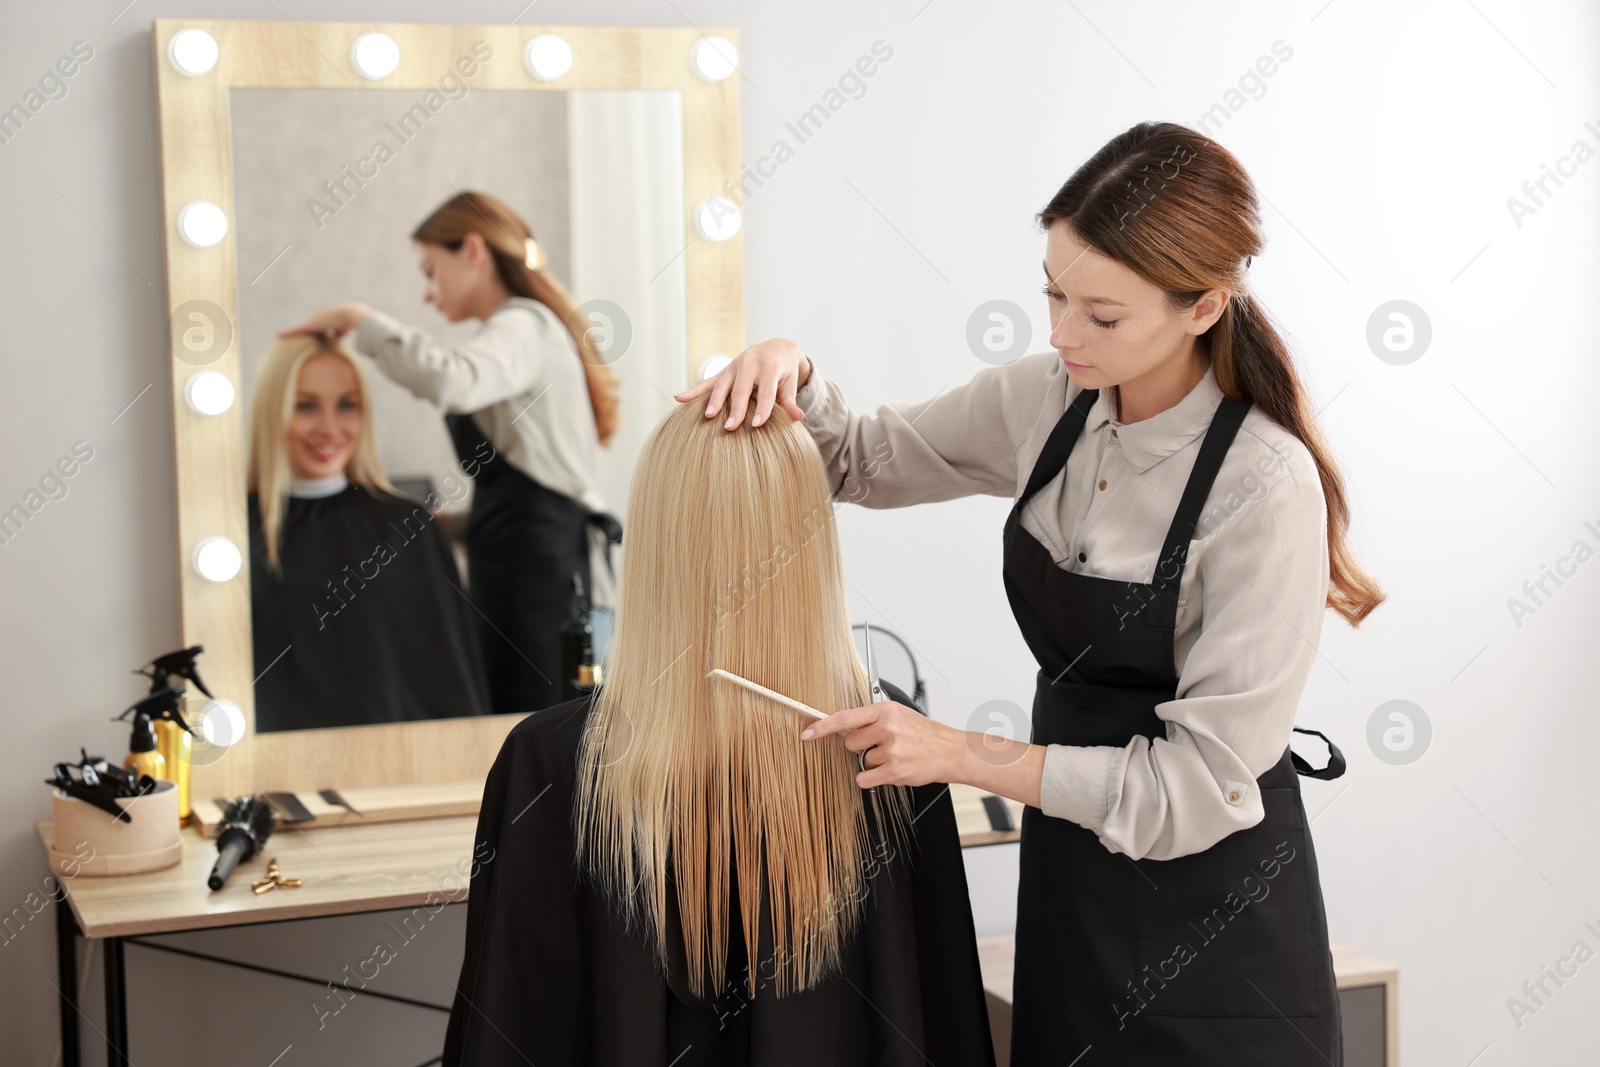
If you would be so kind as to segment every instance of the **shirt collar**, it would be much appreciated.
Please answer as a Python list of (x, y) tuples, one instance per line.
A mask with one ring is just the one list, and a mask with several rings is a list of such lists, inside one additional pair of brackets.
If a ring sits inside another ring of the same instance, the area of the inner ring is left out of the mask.
[(1099, 433), (1108, 425), (1117, 431), (1110, 441), (1141, 474), (1186, 445), (1207, 430), (1223, 397), (1209, 364), (1206, 373), (1184, 398), (1175, 405), (1149, 418), (1130, 424), (1116, 419), (1115, 386), (1100, 390), (1088, 413), (1086, 423), (1089, 431)]
[(290, 496), (298, 498), (320, 498), (334, 496), (344, 491), (350, 484), (342, 470), (320, 479), (292, 479), (289, 491)]

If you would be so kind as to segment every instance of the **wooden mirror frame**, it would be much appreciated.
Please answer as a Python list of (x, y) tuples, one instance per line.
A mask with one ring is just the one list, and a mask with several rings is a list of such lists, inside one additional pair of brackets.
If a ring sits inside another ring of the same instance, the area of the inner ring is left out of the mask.
[[(737, 187), (739, 180), (739, 75), (706, 82), (691, 69), (691, 48), (710, 34), (738, 43), (733, 29), (325, 23), (158, 19), (152, 33), (159, 143), (173, 426), (182, 643), (205, 646), (199, 669), (213, 693), (240, 706), (247, 724), (242, 740), (222, 750), (198, 742), (190, 789), (195, 802), (257, 791), (419, 785), (481, 782), (518, 714), (255, 734), (244, 430), (237, 322), (237, 277), (229, 96), (232, 88), (429, 89), (480, 41), (494, 52), (465, 83), (471, 90), (674, 90), (682, 94), (687, 377), (709, 355), (743, 350), (742, 236), (716, 242), (702, 238), (692, 222), (698, 204)], [(206, 301), (218, 308), (233, 335), (226, 350), (203, 367), (226, 374), (234, 386), (235, 402), (220, 416), (198, 416), (184, 401), (185, 382), (201, 366), (180, 356), (178, 309), (190, 301)], [(193, 200), (220, 205), (230, 223), (222, 242), (207, 248), (192, 247), (177, 234), (178, 212)], [(214, 68), (198, 77), (181, 73), (167, 58), (172, 35), (190, 27), (211, 34), (220, 51)], [(521, 62), (525, 44), (540, 34), (555, 34), (571, 44), (574, 59), (568, 72), (553, 81), (536, 80)], [(377, 31), (399, 44), (399, 66), (382, 80), (368, 80), (351, 66), (351, 46), (358, 34)], [(215, 534), (230, 538), (245, 558), (239, 574), (221, 583), (202, 578), (191, 561), (197, 543)], [(191, 691), (191, 714), (205, 698)]]

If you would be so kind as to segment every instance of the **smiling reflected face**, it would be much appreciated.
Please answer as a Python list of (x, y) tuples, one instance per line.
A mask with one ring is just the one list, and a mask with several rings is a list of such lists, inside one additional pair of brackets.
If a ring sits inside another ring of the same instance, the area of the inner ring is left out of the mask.
[(1160, 289), (1120, 263), (1086, 246), (1073, 234), (1065, 221), (1058, 220), (1049, 226), (1044, 267), (1046, 278), (1044, 290), (1050, 303), (1051, 342), (1066, 367), (1069, 379), (1087, 390), (1135, 384), (1151, 379), (1193, 377), (1196, 364), (1203, 374), (1205, 357), (1196, 340), (1221, 316), (1225, 294), (1210, 290), (1188, 311), (1173, 313)]
[(287, 449), (294, 477), (305, 480), (325, 478), (344, 470), (352, 458), (360, 438), (365, 415), (361, 387), (355, 370), (346, 359), (336, 355), (321, 353), (307, 357), (300, 370), (287, 435)]

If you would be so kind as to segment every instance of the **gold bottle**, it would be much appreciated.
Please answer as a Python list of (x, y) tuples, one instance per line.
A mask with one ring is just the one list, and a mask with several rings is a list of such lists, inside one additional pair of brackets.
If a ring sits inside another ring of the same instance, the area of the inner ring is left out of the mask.
[(135, 718), (129, 753), (124, 762), (124, 769), (139, 774), (148, 775), (153, 779), (162, 780), (166, 778), (164, 759), (159, 750), (149, 714), (145, 712), (138, 712)]
[(175, 782), (180, 826), (188, 825), (191, 814), (189, 782), (192, 751), (192, 735), (182, 724), (181, 713), (173, 712), (174, 718), (164, 717), (154, 723), (158, 751), (163, 763), (163, 775), (151, 777), (162, 777)]

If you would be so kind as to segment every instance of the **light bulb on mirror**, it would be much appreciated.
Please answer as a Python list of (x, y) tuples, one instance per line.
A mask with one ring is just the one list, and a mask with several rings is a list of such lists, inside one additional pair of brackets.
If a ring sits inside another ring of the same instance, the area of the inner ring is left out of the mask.
[(738, 58), (737, 49), (729, 40), (719, 37), (703, 37), (692, 46), (690, 60), (691, 68), (698, 77), (707, 82), (717, 82), (725, 79), (737, 70)]
[(352, 44), (350, 54), (351, 64), (361, 76), (370, 80), (379, 80), (388, 76), (397, 68), (400, 56), (398, 46), (394, 39), (383, 33), (370, 32), (359, 35)]
[(219, 583), (229, 581), (239, 573), (242, 565), (242, 556), (237, 545), (225, 536), (211, 535), (200, 540), (194, 548), (191, 559), (192, 566), (199, 575), (209, 581)]
[(570, 69), (573, 59), (573, 51), (567, 40), (555, 35), (540, 35), (529, 40), (524, 49), (523, 57), (525, 69), (534, 78), (541, 81), (553, 81), (565, 75)]
[(169, 38), (167, 57), (172, 67), (185, 76), (196, 77), (207, 73), (212, 70), (218, 60), (219, 50), (216, 40), (207, 32), (193, 27), (178, 31)]
[(199, 727), (205, 741), (216, 747), (228, 747), (244, 738), (246, 722), (242, 709), (234, 702), (226, 700), (208, 700), (203, 706), (199, 716)]
[(177, 226), (180, 236), (185, 243), (197, 248), (210, 248), (221, 242), (227, 233), (228, 225), (227, 216), (217, 204), (207, 201), (194, 201), (183, 206), (178, 215)]
[(212, 416), (224, 413), (231, 407), (235, 396), (234, 387), (226, 375), (214, 370), (195, 372), (185, 381), (184, 398), (188, 407), (198, 415)]
[(715, 242), (727, 241), (737, 233), (741, 225), (742, 215), (739, 207), (731, 201), (721, 197), (710, 197), (701, 201), (694, 211), (694, 227), (703, 239)]

